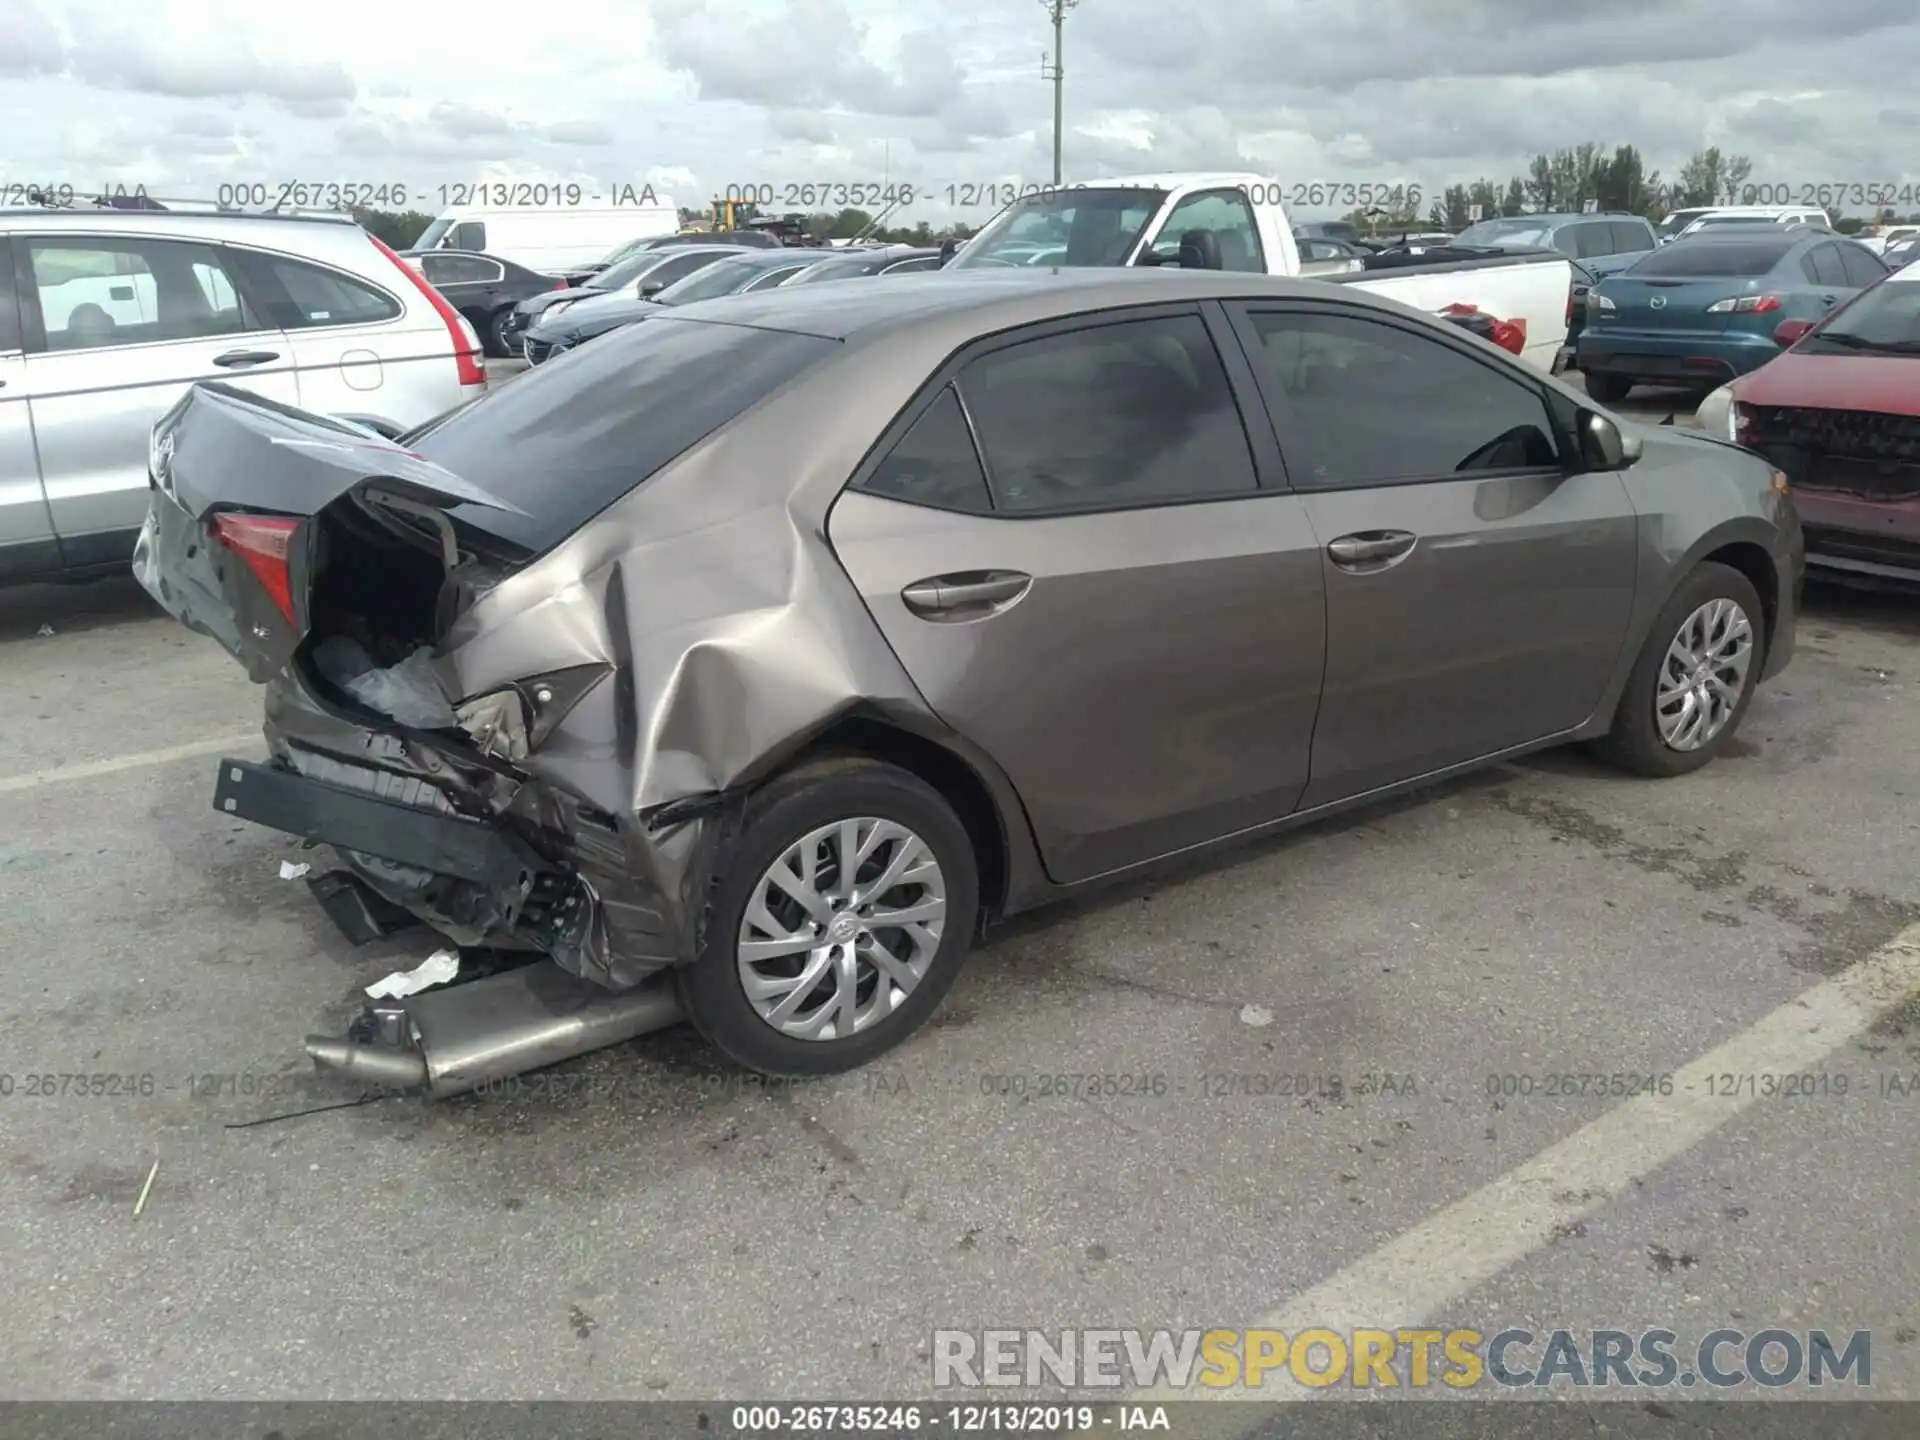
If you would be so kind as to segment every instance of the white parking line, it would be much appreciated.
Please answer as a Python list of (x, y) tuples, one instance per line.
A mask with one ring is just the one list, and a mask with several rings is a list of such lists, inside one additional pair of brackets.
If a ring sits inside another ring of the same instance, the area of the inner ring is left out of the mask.
[(68, 781), (85, 779), (257, 746), (263, 742), (260, 733), (256, 732), (189, 743), (163, 749), (74, 765), (62, 765), (22, 775), (0, 777), (0, 794), (19, 792)]
[[(1712, 1094), (1711, 1076), (1786, 1076), (1805, 1072), (1832, 1051), (1867, 1031), (1882, 1015), (1920, 992), (1920, 924), (1915, 924), (1865, 959), (1788, 1002), (1674, 1073), (1671, 1095), (1650, 1093), (1628, 1100), (1479, 1190), (1419, 1223), (1326, 1280), (1292, 1297), (1247, 1326), (1295, 1335), (1306, 1329), (1404, 1328), (1419, 1324), (1553, 1240), (1555, 1231), (1590, 1215), (1766, 1097), (1762, 1091)], [(1284, 1394), (1200, 1386), (1179, 1390), (1163, 1386), (1129, 1396), (1128, 1403), (1205, 1398), (1279, 1401)], [(1272, 1390), (1300, 1399), (1336, 1393), (1299, 1389), (1278, 1376)], [(1243, 1413), (1217, 1433), (1243, 1433), (1250, 1423)]]

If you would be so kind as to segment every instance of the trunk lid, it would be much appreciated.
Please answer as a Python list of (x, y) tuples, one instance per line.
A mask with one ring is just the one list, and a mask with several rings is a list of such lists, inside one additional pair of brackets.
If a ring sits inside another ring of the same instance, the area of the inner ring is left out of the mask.
[(1636, 278), (1628, 275), (1605, 278), (1601, 292), (1615, 304), (1611, 313), (1589, 307), (1589, 323), (1677, 332), (1722, 333), (1731, 317), (1729, 313), (1709, 313), (1708, 306), (1725, 299), (1758, 292), (1760, 281), (1737, 278)]
[[(149, 461), (150, 506), (132, 561), (136, 579), (171, 616), (222, 645), (261, 684), (285, 670), (314, 627), (314, 587), (327, 562), (329, 530), (322, 517), (339, 519), (343, 533), (435, 556), (444, 582), (463, 566), (461, 548), (447, 510), (466, 504), (523, 516), (526, 512), (380, 436), (215, 382), (203, 382), (189, 391), (153, 427)], [(414, 577), (415, 589), (434, 583)]]

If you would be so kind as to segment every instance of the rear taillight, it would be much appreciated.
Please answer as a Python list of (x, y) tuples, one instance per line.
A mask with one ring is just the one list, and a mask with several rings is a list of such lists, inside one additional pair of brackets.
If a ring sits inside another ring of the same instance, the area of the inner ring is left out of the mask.
[(553, 288), (554, 292), (563, 291), (571, 288), (569, 282), (564, 278), (557, 280)]
[(1570, 327), (1573, 323), (1575, 307), (1573, 294), (1570, 290), (1565, 309), (1565, 324)]
[(1768, 294), (1755, 296), (1730, 297), (1707, 306), (1707, 313), (1765, 313), (1782, 309), (1782, 299), (1779, 295)]
[(454, 343), (459, 382), (463, 387), (486, 384), (486, 373), (480, 361), (477, 339), (458, 313), (445, 298), (391, 248), (377, 237), (369, 235), (371, 242), (390, 259), (432, 306), (445, 324)]
[(291, 539), (300, 522), (293, 518), (222, 514), (212, 520), (210, 527), (215, 538), (242, 560), (267, 592), (290, 625), (295, 623), (290, 570), (288, 557)]

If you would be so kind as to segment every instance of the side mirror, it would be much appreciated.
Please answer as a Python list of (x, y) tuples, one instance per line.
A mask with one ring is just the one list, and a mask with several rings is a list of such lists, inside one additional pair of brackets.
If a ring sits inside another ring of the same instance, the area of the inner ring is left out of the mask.
[(1771, 334), (1775, 343), (1783, 348), (1791, 347), (1813, 329), (1815, 322), (1803, 319), (1792, 319), (1781, 322)]
[(1583, 438), (1589, 461), (1595, 469), (1609, 471), (1625, 470), (1638, 461), (1643, 455), (1643, 444), (1638, 437), (1625, 435), (1611, 418), (1596, 412), (1587, 412), (1584, 419)]
[(643, 283), (640, 292), (641, 298), (650, 298), (667, 288), (667, 282), (655, 280)]
[(942, 241), (940, 248), (939, 263), (942, 268), (951, 261), (959, 248), (959, 241), (953, 237), (948, 237)]

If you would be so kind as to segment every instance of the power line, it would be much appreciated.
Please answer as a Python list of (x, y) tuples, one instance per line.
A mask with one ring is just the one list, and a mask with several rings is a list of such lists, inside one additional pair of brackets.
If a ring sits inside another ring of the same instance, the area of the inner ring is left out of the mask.
[(1053, 183), (1057, 186), (1062, 183), (1063, 86), (1064, 72), (1062, 53), (1064, 20), (1066, 12), (1076, 7), (1080, 0), (1039, 0), (1049, 13), (1054, 38), (1051, 62), (1043, 54), (1042, 77), (1052, 81), (1054, 88), (1053, 149)]

